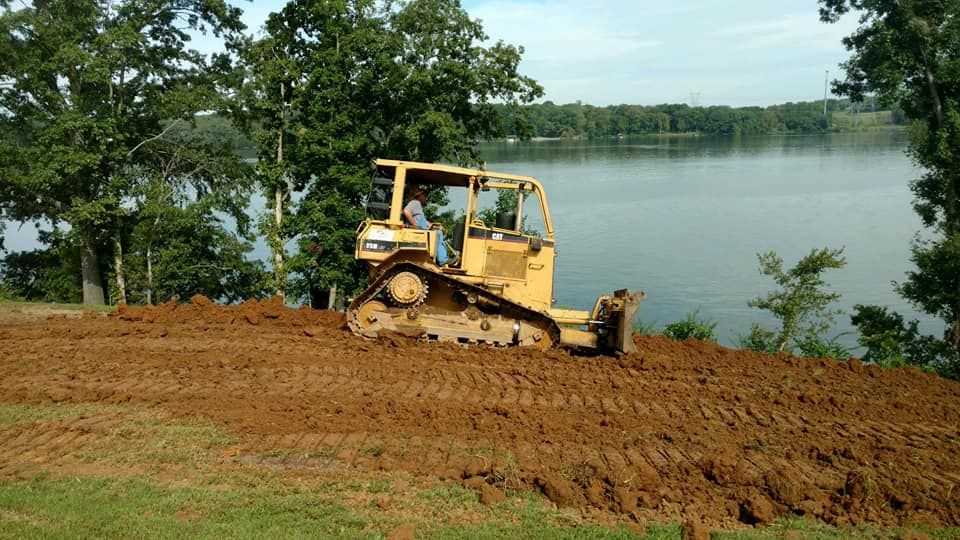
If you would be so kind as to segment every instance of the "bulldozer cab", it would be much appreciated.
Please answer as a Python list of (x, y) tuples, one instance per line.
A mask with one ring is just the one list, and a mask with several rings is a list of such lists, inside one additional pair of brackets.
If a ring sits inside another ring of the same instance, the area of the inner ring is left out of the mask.
[[(438, 270), (466, 281), (478, 283), (528, 307), (541, 311), (550, 308), (553, 293), (554, 233), (543, 188), (534, 178), (440, 165), (384, 160), (376, 160), (367, 205), (368, 217), (358, 231), (356, 258), (368, 262), (373, 275), (383, 263), (400, 259), (436, 266)], [(403, 209), (412, 197), (409, 187), (414, 185), (432, 194), (443, 187), (447, 203), (441, 209), (448, 216), (446, 230), (425, 230), (414, 227), (403, 217)], [(435, 263), (440, 241), (446, 245), (451, 262), (441, 267)]]

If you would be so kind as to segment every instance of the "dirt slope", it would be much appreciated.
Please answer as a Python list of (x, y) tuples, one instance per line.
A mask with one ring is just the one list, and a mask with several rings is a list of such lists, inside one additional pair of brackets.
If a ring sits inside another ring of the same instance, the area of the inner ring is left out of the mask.
[[(914, 370), (882, 370), (861, 364), (767, 356), (698, 342), (675, 343), (660, 337), (638, 338), (639, 353), (621, 358), (572, 356), (562, 351), (465, 349), (447, 344), (417, 344), (402, 338), (367, 341), (349, 334), (340, 315), (261, 302), (221, 308), (200, 297), (188, 304), (124, 310), (111, 316), (0, 324), (0, 402), (129, 402), (160, 406), (179, 415), (201, 415), (229, 427), (241, 437), (242, 447), (229, 451), (238, 459), (284, 466), (290, 470), (356, 467), (403, 470), (464, 482), (494, 499), (502, 489), (538, 489), (557, 504), (660, 521), (695, 517), (717, 527), (766, 521), (793, 512), (842, 525), (863, 523), (960, 525), (960, 384)], [(35, 457), (47, 445), (69, 440), (72, 433), (26, 433), (12, 433), (0, 446), (0, 477), (27, 447)]]

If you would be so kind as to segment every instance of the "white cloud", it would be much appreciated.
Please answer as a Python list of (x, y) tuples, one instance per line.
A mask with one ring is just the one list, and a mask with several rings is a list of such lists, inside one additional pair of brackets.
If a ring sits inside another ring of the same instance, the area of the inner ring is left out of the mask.
[(492, 39), (500, 39), (525, 48), (524, 58), (529, 61), (560, 65), (578, 62), (590, 62), (626, 56), (642, 50), (660, 47), (664, 41), (644, 31), (634, 22), (638, 14), (629, 9), (626, 13), (614, 2), (599, 4), (583, 0), (562, 0), (554, 2), (510, 1), (496, 0), (481, 3), (469, 9), (471, 16), (481, 19)]
[(788, 14), (772, 19), (734, 24), (713, 33), (720, 38), (731, 38), (731, 45), (734, 49), (741, 50), (796, 46), (826, 50), (837, 50), (843, 36), (850, 34), (856, 26), (856, 19), (848, 16), (835, 24), (826, 24), (819, 22), (817, 12), (807, 12)]

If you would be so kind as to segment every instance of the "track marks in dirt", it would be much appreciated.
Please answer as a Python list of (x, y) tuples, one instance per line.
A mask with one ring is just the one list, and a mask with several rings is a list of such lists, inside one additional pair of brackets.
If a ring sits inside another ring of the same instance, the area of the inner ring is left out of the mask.
[[(618, 359), (574, 356), (558, 351), (463, 349), (454, 345), (364, 341), (342, 330), (342, 320), (326, 314), (268, 306), (253, 325), (245, 318), (256, 305), (221, 310), (215, 306), (159, 309), (148, 317), (125, 314), (126, 320), (47, 321), (36, 325), (0, 326), (0, 367), (6, 375), (0, 400), (11, 402), (66, 402), (128, 403), (162, 407), (184, 417), (204, 416), (238, 435), (236, 453), (223, 459), (260, 466), (323, 470), (350, 467), (403, 470), (443, 478), (471, 477), (477, 455), (492, 464), (484, 475), (486, 482), (514, 481), (516, 488), (541, 490), (561, 503), (643, 514), (645, 519), (675, 519), (688, 514), (722, 526), (741, 519), (741, 505), (760, 497), (781, 513), (796, 512), (838, 523), (862, 520), (899, 525), (918, 518), (953, 524), (960, 522), (960, 486), (949, 492), (960, 478), (960, 385), (908, 370), (880, 371), (862, 365), (759, 355), (697, 342), (677, 343), (658, 338), (639, 340), (640, 353)], [(16, 433), (17, 447), (0, 446), (0, 461), (6, 462), (38, 440), (37, 455), (64, 453), (49, 444), (71, 444), (103, 433), (60, 427), (50, 435)], [(862, 500), (849, 496), (861, 475), (874, 494)]]
[(90, 444), (99, 441), (109, 434), (111, 430), (123, 422), (123, 417), (114, 413), (103, 413), (71, 419), (20, 423), (0, 428), (0, 478), (20, 475), (37, 469), (43, 466), (55, 466), (70, 462), (76, 461), (73, 456), (82, 451)]

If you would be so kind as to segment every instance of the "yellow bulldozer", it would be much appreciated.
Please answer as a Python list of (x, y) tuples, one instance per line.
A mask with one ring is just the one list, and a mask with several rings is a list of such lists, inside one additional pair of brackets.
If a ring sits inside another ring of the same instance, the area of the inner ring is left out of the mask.
[[(369, 286), (351, 301), (347, 313), (348, 326), (359, 335), (375, 337), (385, 331), (431, 340), (484, 344), (500, 347), (531, 346), (544, 349), (557, 346), (610, 353), (635, 352), (631, 321), (645, 294), (624, 290), (598, 297), (591, 312), (554, 308), (555, 233), (543, 187), (535, 178), (444, 165), (380, 159), (373, 161), (374, 172), (366, 205), (368, 217), (357, 228), (355, 258), (369, 266)], [(460, 196), (466, 205), (452, 213), (452, 231), (443, 231), (440, 227), (418, 228), (404, 213), (413, 190), (420, 192), (445, 188), (450, 201)], [(438, 264), (436, 257), (445, 247), (451, 258)]]

